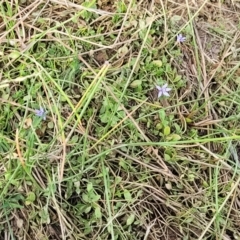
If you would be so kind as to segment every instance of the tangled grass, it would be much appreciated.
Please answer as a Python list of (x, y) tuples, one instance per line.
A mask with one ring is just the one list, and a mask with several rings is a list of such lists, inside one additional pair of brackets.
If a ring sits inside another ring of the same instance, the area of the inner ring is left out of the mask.
[[(111, 0), (73, 1), (60, 0), (16, 1), (0, 1), (0, 54), (1, 58), (0, 107), (0, 239), (110, 239), (114, 240), (181, 239), (240, 239), (239, 158), (240, 62), (240, 33), (239, 28), (240, 10), (238, 1), (198, 1), (190, 0), (182, 1), (158, 0), (146, 1), (124, 0), (115, 1)], [(161, 86), (168, 86), (172, 90), (167, 92)]]

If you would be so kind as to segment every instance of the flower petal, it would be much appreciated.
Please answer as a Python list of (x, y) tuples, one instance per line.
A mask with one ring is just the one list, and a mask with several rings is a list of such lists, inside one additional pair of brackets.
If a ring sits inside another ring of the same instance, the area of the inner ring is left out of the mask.
[(37, 116), (43, 119), (44, 120), (46, 120), (46, 113), (44, 109), (42, 108), (44, 107), (40, 107), (40, 109), (36, 109), (35, 112), (36, 116)]
[(162, 90), (161, 92), (160, 90), (158, 93), (158, 98), (160, 98), (163, 94)]
[(41, 114), (40, 113), (40, 110), (37, 110), (36, 108), (35, 113), (37, 115)]
[(164, 91), (166, 92), (163, 92), (163, 95), (166, 96), (170, 96), (168, 92)]

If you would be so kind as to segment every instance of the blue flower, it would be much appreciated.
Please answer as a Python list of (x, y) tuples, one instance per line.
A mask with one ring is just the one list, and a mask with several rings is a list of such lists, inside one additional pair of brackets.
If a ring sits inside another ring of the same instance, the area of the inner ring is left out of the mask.
[(35, 111), (36, 116), (40, 117), (44, 120), (46, 120), (46, 112), (41, 106), (39, 110), (37, 108)]
[(168, 88), (168, 84), (164, 84), (166, 85), (161, 86), (163, 87), (157, 86), (156, 87), (158, 91), (158, 98), (160, 98), (162, 96), (170, 96), (168, 92), (172, 89), (170, 88)]
[(186, 40), (186, 36), (185, 38), (182, 34), (178, 34), (180, 35), (177, 35), (177, 43), (181, 43), (185, 41)]

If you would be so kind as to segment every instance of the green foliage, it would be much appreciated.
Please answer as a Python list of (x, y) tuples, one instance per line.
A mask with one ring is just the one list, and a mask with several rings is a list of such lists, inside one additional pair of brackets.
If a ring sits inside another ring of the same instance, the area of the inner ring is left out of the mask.
[(100, 115), (99, 113), (100, 121), (103, 123), (107, 124), (107, 127), (110, 126), (112, 127), (118, 123), (123, 118), (125, 114), (124, 114), (123, 110), (120, 109), (117, 103), (112, 100), (111, 99), (111, 98), (104, 97), (102, 104), (102, 106), (100, 109)]

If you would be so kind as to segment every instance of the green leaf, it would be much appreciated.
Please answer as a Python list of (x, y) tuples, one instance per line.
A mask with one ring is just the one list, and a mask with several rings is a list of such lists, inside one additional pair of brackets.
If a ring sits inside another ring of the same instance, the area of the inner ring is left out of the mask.
[(83, 201), (88, 202), (89, 202), (89, 198), (87, 194), (83, 193), (82, 195)]
[(171, 134), (172, 139), (173, 141), (177, 141), (181, 139), (181, 136), (177, 134)]
[(186, 122), (188, 123), (192, 123), (192, 120), (189, 118), (185, 118)]
[(166, 116), (165, 110), (164, 109), (160, 109), (162, 110), (159, 110), (159, 116), (161, 121), (164, 121)]
[(207, 181), (203, 181), (202, 185), (205, 187), (209, 187), (209, 183), (208, 185)]
[(20, 56), (20, 52), (16, 51), (12, 51), (8, 56), (9, 58), (14, 59), (18, 58)]
[(156, 128), (157, 130), (161, 130), (163, 127), (162, 123), (158, 123), (156, 126)]
[(45, 223), (49, 224), (50, 222), (50, 218), (48, 210), (48, 206), (43, 206), (45, 207), (41, 208), (40, 212), (38, 213), (41, 219), (42, 224), (43, 223)]
[(177, 134), (170, 134), (166, 139), (170, 141), (177, 141), (181, 139), (181, 136)]
[(133, 223), (135, 219), (135, 216), (136, 215), (132, 214), (128, 217), (127, 222), (127, 226), (131, 225)]
[(74, 185), (76, 189), (75, 190), (77, 194), (80, 194), (81, 190), (80, 189), (80, 183), (81, 182), (77, 181), (73, 183), (75, 184)]
[(128, 168), (126, 161), (124, 159), (120, 159), (119, 163), (119, 167), (120, 166), (125, 170), (129, 169)]
[(93, 190), (93, 186), (91, 182), (90, 181), (87, 185), (87, 191), (89, 192)]
[(102, 197), (100, 195), (96, 194), (91, 194), (90, 199), (91, 197), (91, 202), (96, 202)]
[(35, 192), (29, 192), (27, 197), (25, 201), (25, 204), (28, 205), (29, 205), (35, 201), (36, 197), (34, 193)]
[(71, 143), (77, 143), (79, 139), (78, 135), (74, 135), (71, 139)]
[(102, 216), (101, 210), (99, 206), (98, 205), (95, 209), (95, 214), (96, 218), (100, 219)]
[(161, 60), (154, 60), (152, 63), (157, 66), (160, 67), (161, 67), (163, 63), (162, 62)]
[(134, 80), (130, 85), (131, 88), (136, 88), (140, 86), (141, 86), (142, 82), (141, 80)]
[(115, 184), (119, 184), (122, 180), (122, 177), (117, 176), (115, 180)]
[(89, 213), (91, 211), (92, 207), (90, 206), (86, 207), (86, 209), (84, 211), (84, 213)]
[(183, 78), (179, 75), (175, 75), (177, 76), (174, 78), (173, 82), (178, 82)]
[(188, 174), (188, 180), (192, 182), (193, 181), (195, 180), (195, 175), (191, 173), (192, 174)]
[(166, 154), (164, 154), (164, 158), (166, 162), (167, 161), (171, 160), (171, 159), (170, 155)]
[(167, 136), (170, 134), (170, 127), (168, 126), (167, 125), (164, 129), (164, 135)]
[(131, 193), (126, 189), (124, 191), (124, 197), (126, 201), (130, 202), (132, 199)]

